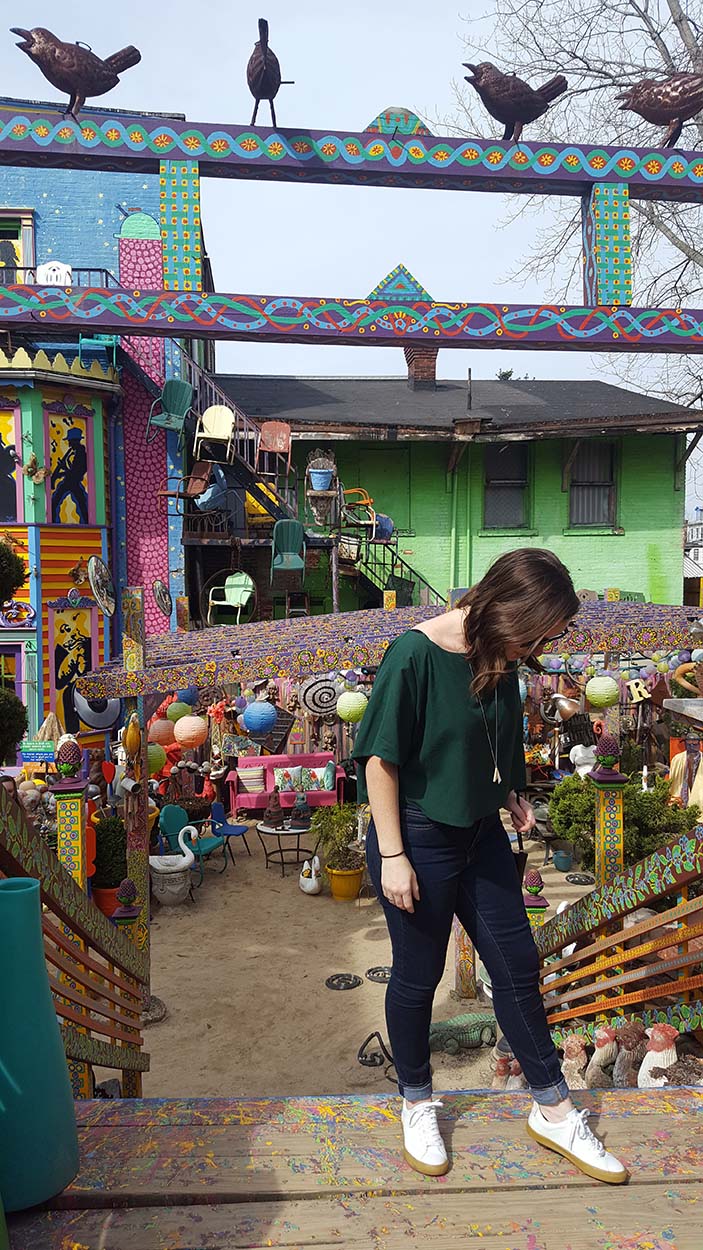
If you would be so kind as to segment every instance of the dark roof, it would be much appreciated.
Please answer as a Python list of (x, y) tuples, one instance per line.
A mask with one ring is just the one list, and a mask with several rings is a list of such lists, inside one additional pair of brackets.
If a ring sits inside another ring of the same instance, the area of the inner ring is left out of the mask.
[(530, 437), (643, 428), (648, 430), (689, 429), (700, 423), (702, 412), (596, 380), (473, 380), (469, 408), (467, 382), (438, 380), (435, 390), (411, 389), (405, 377), (307, 377), (239, 375), (217, 375), (220, 386), (254, 419), (280, 419), (288, 421), (297, 432), (324, 432), (345, 427), (392, 427), (406, 431), (436, 431), (439, 438), (462, 432), (482, 440), (498, 436)]

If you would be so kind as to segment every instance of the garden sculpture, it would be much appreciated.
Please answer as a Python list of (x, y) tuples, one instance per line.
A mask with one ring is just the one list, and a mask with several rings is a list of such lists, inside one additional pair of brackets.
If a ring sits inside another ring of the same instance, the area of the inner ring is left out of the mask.
[[(639, 1088), (649, 1088), (660, 1087), (666, 1084), (665, 1071), (677, 1062), (676, 1041), (679, 1035), (678, 1030), (674, 1026), (666, 1024), (656, 1024), (647, 1030), (649, 1038), (647, 1050), (639, 1070), (637, 1083)], [(653, 1075), (656, 1067), (658, 1075)]]
[(603, 1089), (612, 1087), (613, 1082), (612, 1075), (613, 1068), (618, 1052), (615, 1029), (610, 1026), (599, 1026), (595, 1031), (594, 1037), (595, 1049), (586, 1069), (585, 1078), (587, 1087)]
[(613, 1085), (617, 1088), (633, 1088), (637, 1087), (638, 1072), (647, 1048), (647, 1040), (644, 1026), (640, 1020), (633, 1020), (621, 1025), (617, 1030), (616, 1038), (618, 1045), (618, 1051), (613, 1070)]
[(38, 66), (44, 76), (53, 86), (69, 95), (69, 101), (65, 114), (77, 119), (86, 98), (106, 94), (119, 83), (119, 75), (140, 62), (141, 55), (137, 48), (130, 45), (104, 59), (99, 58), (86, 44), (63, 42), (47, 29), (39, 27), (31, 30), (11, 27), (11, 31), (22, 39), (16, 46), (26, 53)]
[(585, 1073), (587, 1062), (587, 1051), (586, 1040), (581, 1034), (572, 1034), (565, 1039), (563, 1048), (564, 1056), (562, 1063), (562, 1072), (568, 1085), (571, 1090), (587, 1088)]
[(477, 65), (464, 63), (473, 76), (465, 76), (466, 80), (476, 91), (489, 114), (505, 126), (503, 139), (517, 143), (520, 139), (524, 125), (537, 119), (547, 111), (550, 104), (568, 88), (567, 79), (559, 73), (540, 87), (535, 89), (514, 74), (505, 74), (490, 62), (483, 62)]
[(510, 1060), (510, 1073), (507, 1080), (506, 1086), (506, 1090), (523, 1090), (528, 1088), (528, 1084), (523, 1072), (521, 1065), (517, 1059)]
[(634, 112), (647, 121), (657, 125), (668, 127), (663, 143), (663, 147), (674, 147), (679, 139), (684, 123), (695, 117), (703, 108), (703, 74), (682, 72), (673, 75), (662, 82), (645, 79), (633, 85), (617, 97), (621, 101), (620, 110)]
[(465, 1013), (430, 1025), (430, 1052), (443, 1051), (449, 1054), (455, 1054), (462, 1049), (474, 1049), (495, 1044), (497, 1034), (497, 1022), (493, 1015), (477, 1013)]
[(247, 65), (247, 83), (255, 101), (251, 125), (255, 124), (260, 101), (264, 99), (269, 101), (272, 124), (275, 128), (277, 124), (275, 112), (274, 100), (282, 84), (280, 65), (278, 59), (268, 45), (268, 22), (264, 19), (258, 19), (259, 39), (256, 43)]
[(491, 1084), (491, 1088), (495, 1090), (503, 1090), (507, 1087), (507, 1082), (510, 1072), (510, 1065), (511, 1061), (508, 1056), (500, 1056), (496, 1061), (495, 1069)]

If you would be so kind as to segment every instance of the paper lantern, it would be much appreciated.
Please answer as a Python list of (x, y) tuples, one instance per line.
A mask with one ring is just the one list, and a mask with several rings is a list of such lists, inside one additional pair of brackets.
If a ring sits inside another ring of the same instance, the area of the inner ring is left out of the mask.
[(267, 701), (257, 700), (248, 704), (243, 714), (244, 725), (248, 732), (263, 735), (269, 734), (277, 722), (277, 712), (275, 707)]
[(191, 687), (193, 686), (177, 691), (177, 697), (179, 701), (186, 704), (190, 707), (194, 706), (197, 702), (199, 693), (197, 687)]
[(195, 748), (200, 746), (207, 740), (209, 729), (207, 718), (190, 715), (185, 715), (177, 720), (175, 726), (175, 739), (183, 748)]
[(176, 701), (169, 705), (166, 714), (168, 720), (175, 724), (181, 718), (192, 715), (192, 709), (190, 705), (181, 701)]
[(148, 734), (149, 742), (157, 744), (165, 748), (174, 743), (174, 726), (173, 721), (165, 718), (160, 718), (153, 721), (149, 729)]
[(587, 682), (585, 690), (586, 697), (593, 708), (606, 708), (616, 705), (619, 700), (619, 688), (617, 683), (611, 676), (600, 675), (592, 678)]
[(340, 696), (336, 705), (337, 714), (340, 720), (349, 723), (357, 723), (362, 719), (368, 704), (368, 699), (362, 691), (348, 691)]
[(163, 746), (156, 742), (149, 742), (147, 749), (148, 767), (148, 773), (150, 777), (160, 773), (165, 766), (167, 757), (166, 752)]

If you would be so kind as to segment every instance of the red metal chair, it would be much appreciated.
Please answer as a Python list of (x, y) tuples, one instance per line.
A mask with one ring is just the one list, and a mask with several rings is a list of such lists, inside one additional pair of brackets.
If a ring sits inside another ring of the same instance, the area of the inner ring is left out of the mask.
[(258, 471), (259, 460), (261, 453), (271, 453), (287, 455), (286, 473), (290, 473), (292, 449), (291, 427), (288, 423), (281, 421), (268, 421), (261, 424), (259, 428), (259, 437), (257, 445), (255, 465), (255, 471)]

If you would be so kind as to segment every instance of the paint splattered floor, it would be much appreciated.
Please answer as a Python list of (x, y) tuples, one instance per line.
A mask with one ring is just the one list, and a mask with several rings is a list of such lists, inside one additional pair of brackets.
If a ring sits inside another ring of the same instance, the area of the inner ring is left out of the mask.
[(400, 1133), (395, 1100), (372, 1098), (147, 1101), (78, 1104), (82, 1151), (82, 1173), (50, 1211), (11, 1217), (11, 1250), (256, 1250), (261, 1247), (357, 1247), (361, 1250), (396, 1250), (411, 1243), (440, 1250), (460, 1250), (475, 1241), (484, 1250), (701, 1250), (703, 1238), (703, 1090), (625, 1091), (579, 1093), (578, 1102), (593, 1109), (600, 1132), (633, 1173), (629, 1186), (615, 1190), (589, 1180), (557, 1156), (543, 1150), (525, 1135), (526, 1096), (521, 1094), (461, 1093), (447, 1098), (441, 1119), (454, 1166), (444, 1179), (423, 1178), (406, 1167), (399, 1153)]
[[(362, 1067), (355, 1058), (360, 1045), (375, 1029), (385, 1033), (384, 1006), (385, 986), (365, 979), (366, 969), (390, 963), (390, 945), (381, 909), (377, 901), (364, 898), (360, 904), (333, 901), (328, 892), (311, 898), (298, 889), (298, 872), (289, 867), (283, 880), (277, 867), (266, 870), (256, 832), (248, 836), (252, 859), (240, 843), (235, 844), (236, 867), (219, 876), (209, 867), (202, 888), (195, 890), (196, 903), (171, 910), (155, 907), (152, 937), (152, 990), (166, 1002), (170, 1015), (164, 1023), (146, 1030), (145, 1046), (151, 1055), (151, 1070), (144, 1078), (144, 1093), (147, 1097), (304, 1095), (369, 1093), (384, 1098), (393, 1088), (379, 1068)], [(438, 1083), (445, 1088), (479, 1088), (491, 1083), (490, 1049), (433, 1058)], [(463, 1011), (486, 1008), (453, 999), (452, 955), (435, 1000), (434, 1019), (442, 1019)], [(545, 894), (554, 909), (561, 899), (579, 898), (588, 888), (571, 885), (551, 865), (544, 872)], [(343, 992), (325, 989), (326, 977), (348, 971), (363, 978), (360, 988)], [(530, 849), (530, 866), (540, 866), (544, 852), (537, 843)]]

